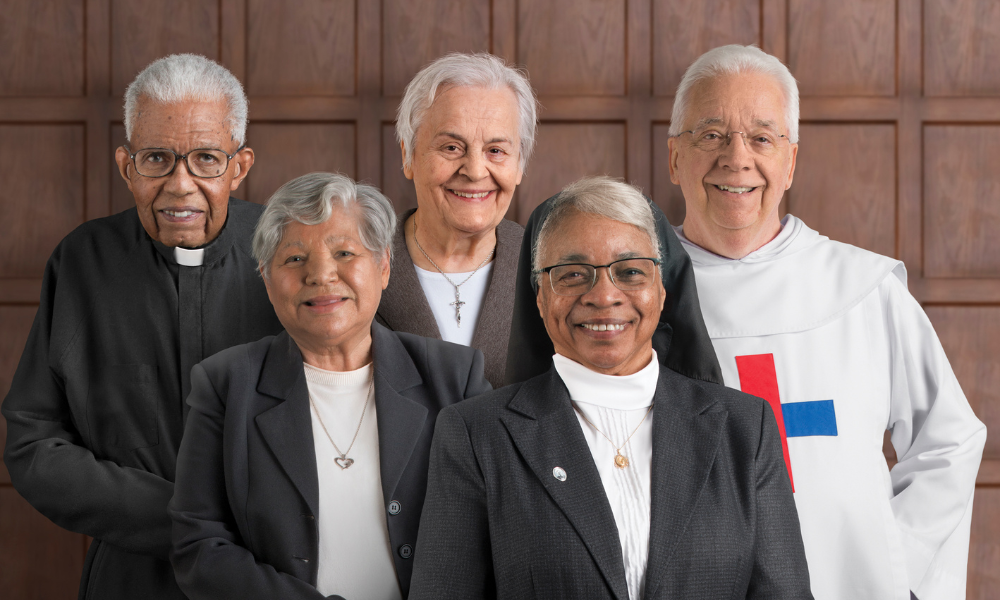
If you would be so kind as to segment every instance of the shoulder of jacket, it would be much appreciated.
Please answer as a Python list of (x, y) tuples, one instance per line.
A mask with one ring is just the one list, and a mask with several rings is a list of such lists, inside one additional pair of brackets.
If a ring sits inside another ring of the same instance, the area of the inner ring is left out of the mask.
[(447, 409), (457, 413), (469, 424), (493, 421), (507, 411), (507, 406), (523, 385), (523, 383), (515, 383), (477, 396), (452, 405)]
[(137, 245), (144, 235), (135, 207), (116, 214), (90, 220), (81, 224), (63, 238), (52, 255), (59, 255), (64, 258), (83, 260), (93, 258), (108, 260), (118, 256), (123, 257)]
[(679, 373), (661, 365), (661, 370), (669, 383), (670, 388), (673, 394), (687, 394), (698, 400), (709, 401), (714, 404), (707, 411), (724, 410), (733, 413), (748, 415), (759, 415), (765, 400), (738, 390), (716, 383), (692, 378)]
[(230, 347), (202, 360), (199, 364), (211, 377), (256, 364), (262, 364), (276, 336), (265, 336), (257, 341)]
[(435, 364), (440, 361), (444, 364), (471, 364), (476, 354), (476, 349), (463, 345), (401, 331), (392, 330), (388, 330), (396, 336), (411, 355), (422, 354), (430, 363)]

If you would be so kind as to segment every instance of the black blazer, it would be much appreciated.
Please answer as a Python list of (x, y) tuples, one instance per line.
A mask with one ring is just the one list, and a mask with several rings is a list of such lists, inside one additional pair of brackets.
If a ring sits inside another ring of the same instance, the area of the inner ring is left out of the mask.
[[(553, 367), (548, 373), (443, 410), (437, 424), (410, 599), (629, 599), (621, 549), (612, 510), (565, 386)], [(662, 367), (654, 396), (650, 539), (644, 598), (698, 600), (812, 598), (799, 524), (774, 417), (764, 401), (719, 385), (693, 380)], [(563, 482), (552, 475), (555, 466), (563, 467), (567, 476)]]
[[(177, 463), (177, 477), (169, 511), (173, 520), (174, 551), (171, 558), (179, 586), (191, 599), (323, 598), (316, 589), (318, 549), (318, 482), (308, 394), (301, 354), (287, 332), (218, 353), (193, 368), (190, 409)], [(390, 330), (372, 324), (372, 349), (375, 372), (374, 388), (382, 485), (388, 529), (398, 580), (404, 598), (408, 593), (420, 514), (425, 495), (428, 458), (437, 412), (445, 406), (491, 389), (483, 376), (483, 356), (478, 350)], [(388, 511), (389, 502), (399, 501), (397, 515)]]

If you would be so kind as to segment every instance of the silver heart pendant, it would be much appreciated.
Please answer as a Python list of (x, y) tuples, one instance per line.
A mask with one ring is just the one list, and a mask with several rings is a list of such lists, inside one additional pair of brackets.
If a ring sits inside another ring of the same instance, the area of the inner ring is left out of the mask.
[(346, 469), (353, 465), (354, 461), (352, 458), (346, 457), (335, 457), (334, 462), (342, 469)]

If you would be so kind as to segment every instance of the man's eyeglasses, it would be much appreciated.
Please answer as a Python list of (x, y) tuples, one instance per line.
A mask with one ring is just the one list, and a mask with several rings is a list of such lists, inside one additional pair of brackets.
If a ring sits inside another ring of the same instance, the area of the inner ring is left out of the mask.
[[(129, 155), (137, 172), (144, 177), (155, 178), (168, 176), (173, 172), (179, 160), (184, 160), (188, 171), (192, 176), (202, 178), (215, 178), (220, 176), (228, 170), (229, 161), (245, 146), (240, 146), (232, 156), (221, 150), (204, 148), (192, 150), (186, 154), (180, 155), (172, 150), (163, 148), (149, 148), (143, 149)], [(125, 149), (131, 152), (126, 145)]]
[(762, 129), (751, 132), (732, 131), (724, 133), (715, 128), (704, 128), (704, 129), (684, 131), (677, 135), (691, 134), (692, 145), (699, 150), (708, 153), (718, 153), (731, 144), (733, 134), (739, 134), (747, 150), (755, 154), (766, 157), (772, 156), (778, 153), (789, 141), (787, 137), (767, 129)]
[(662, 263), (658, 258), (631, 258), (614, 261), (606, 265), (594, 265), (583, 263), (570, 263), (551, 266), (534, 271), (535, 276), (547, 272), (552, 291), (556, 294), (563, 296), (580, 296), (592, 290), (597, 280), (597, 269), (607, 268), (611, 281), (621, 291), (638, 291), (648, 287), (658, 278), (656, 267)]

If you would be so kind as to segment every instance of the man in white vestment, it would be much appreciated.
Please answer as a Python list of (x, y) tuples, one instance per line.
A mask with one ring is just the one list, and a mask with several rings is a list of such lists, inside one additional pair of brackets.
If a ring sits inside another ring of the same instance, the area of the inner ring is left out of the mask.
[[(907, 289), (904, 263), (823, 237), (790, 214), (780, 219), (778, 208), (783, 192), (791, 186), (797, 153), (799, 104), (796, 82), (784, 64), (755, 47), (731, 45), (714, 49), (698, 59), (687, 71), (678, 88), (671, 120), (669, 166), (671, 180), (682, 187), (687, 217), (677, 232), (693, 261), (702, 311), (727, 385), (769, 400), (781, 432), (808, 561), (813, 594), (817, 600), (950, 600), (964, 598), (974, 486), (986, 437), (985, 427), (972, 412), (928, 318)], [(890, 472), (881, 452), (883, 433), (888, 428), (899, 460)]]

